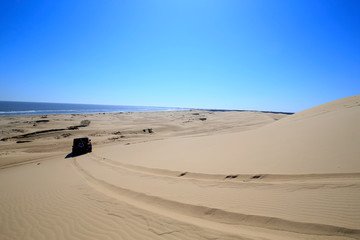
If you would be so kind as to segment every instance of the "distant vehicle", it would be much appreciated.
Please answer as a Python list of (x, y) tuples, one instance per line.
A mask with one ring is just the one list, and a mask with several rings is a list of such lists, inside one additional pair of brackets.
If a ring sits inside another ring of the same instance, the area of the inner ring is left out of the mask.
[(91, 139), (90, 139), (87, 137), (84, 137), (80, 138), (76, 138), (73, 140), (72, 153), (74, 155), (84, 154), (85, 153), (92, 152), (92, 146)]

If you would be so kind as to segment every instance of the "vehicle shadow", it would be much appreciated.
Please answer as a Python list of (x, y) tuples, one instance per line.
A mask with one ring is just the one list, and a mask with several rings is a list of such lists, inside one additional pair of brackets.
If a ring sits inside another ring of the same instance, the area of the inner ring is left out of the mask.
[(87, 154), (88, 153), (81, 153), (73, 154), (72, 152), (68, 154), (67, 154), (65, 158), (66, 159), (75, 157)]

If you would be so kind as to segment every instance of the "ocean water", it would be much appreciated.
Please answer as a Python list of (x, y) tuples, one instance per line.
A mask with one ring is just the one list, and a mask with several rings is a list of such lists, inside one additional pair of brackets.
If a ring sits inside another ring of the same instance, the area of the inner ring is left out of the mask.
[(34, 115), (57, 114), (68, 114), (91, 113), (98, 113), (121, 112), (134, 112), (157, 111), (184, 110), (186, 110), (181, 108), (167, 107), (136, 106), (114, 105), (104, 105), (82, 104), (47, 103), (27, 102), (0, 101), (0, 115)]

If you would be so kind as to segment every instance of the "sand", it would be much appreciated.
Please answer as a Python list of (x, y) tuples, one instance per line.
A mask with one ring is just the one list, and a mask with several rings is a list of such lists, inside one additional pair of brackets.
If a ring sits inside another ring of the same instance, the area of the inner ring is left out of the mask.
[[(321, 105), (292, 115), (280, 113), (241, 111), (185, 111), (29, 116), (5, 116), (0, 118), (0, 239), (267, 239), (360, 239), (360, 141), (360, 95)], [(89, 135), (93, 143), (93, 152), (75, 157), (71, 155), (72, 138)]]

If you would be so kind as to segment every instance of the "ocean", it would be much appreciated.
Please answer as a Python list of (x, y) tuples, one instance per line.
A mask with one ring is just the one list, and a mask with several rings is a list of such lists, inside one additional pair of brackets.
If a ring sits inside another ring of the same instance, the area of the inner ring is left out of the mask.
[(107, 105), (85, 104), (52, 103), (26, 102), (4, 101), (0, 101), (0, 115), (34, 115), (57, 114), (70, 114), (93, 113), (99, 113), (122, 112), (135, 112), (158, 111), (183, 110), (186, 110), (182, 108), (168, 107), (137, 106), (117, 105)]

